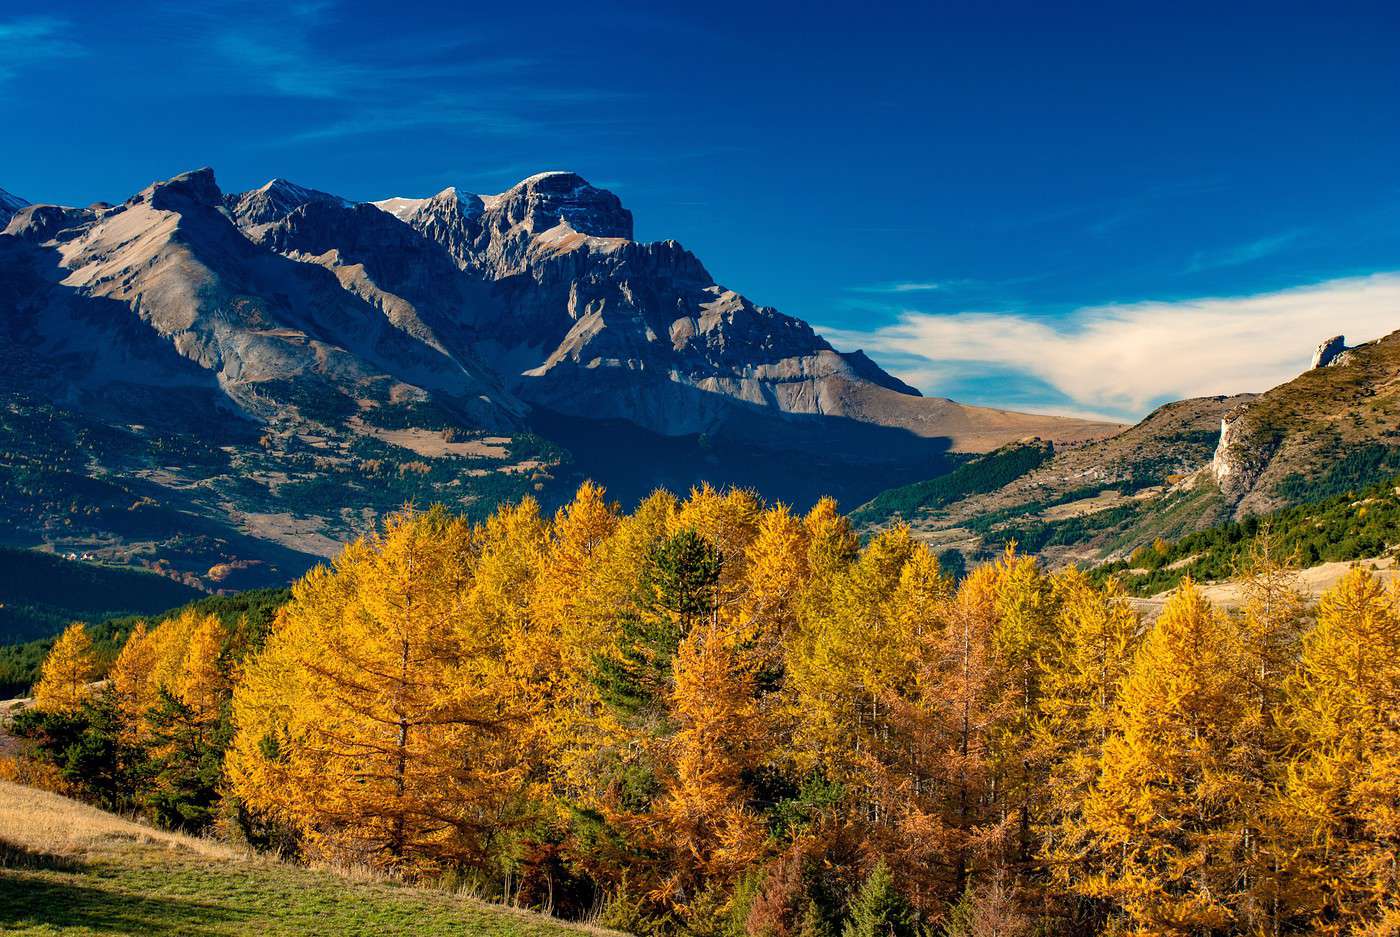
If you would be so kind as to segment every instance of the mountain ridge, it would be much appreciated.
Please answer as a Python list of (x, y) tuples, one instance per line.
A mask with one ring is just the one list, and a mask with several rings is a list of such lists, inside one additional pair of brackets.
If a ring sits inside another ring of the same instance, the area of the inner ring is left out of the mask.
[[(208, 167), (154, 182), (121, 203), (76, 208), (26, 204), (8, 220), (0, 237), (0, 327), (8, 340), (0, 386), (11, 416), (1, 439), (15, 472), (35, 481), (13, 488), (0, 512), (16, 520), (13, 546), (73, 546), (117, 562), (168, 560), (172, 571), (217, 588), (207, 571), (260, 563), (268, 583), (327, 554), (402, 500), (439, 501), (471, 512), (532, 491), (551, 504), (587, 474), (633, 502), (657, 485), (681, 489), (705, 480), (758, 487), (770, 498), (808, 504), (823, 492), (858, 502), (886, 485), (951, 467), (949, 452), (983, 451), (1023, 437), (1044, 436), (1070, 446), (1114, 432), (1111, 424), (974, 407), (917, 393), (860, 352), (839, 353), (806, 322), (726, 289), (678, 241), (634, 242), (632, 215), (615, 195), (563, 171), (535, 174), (497, 195), (475, 196), (451, 188), (425, 198), (357, 202), (279, 177), (243, 193), (224, 193)], [(131, 539), (157, 528), (122, 514), (123, 503), (161, 506), (177, 538)], [(71, 451), (23, 435), (61, 422)], [(90, 502), (71, 493), (96, 484)], [(259, 541), (277, 549), (250, 559)]]

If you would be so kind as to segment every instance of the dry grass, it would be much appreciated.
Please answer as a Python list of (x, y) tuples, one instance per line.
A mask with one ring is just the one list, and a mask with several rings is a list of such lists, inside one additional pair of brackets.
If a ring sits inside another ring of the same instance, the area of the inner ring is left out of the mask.
[[(1309, 603), (1316, 603), (1324, 592), (1328, 591), (1340, 581), (1354, 565), (1361, 565), (1372, 571), (1387, 586), (1400, 578), (1400, 568), (1396, 568), (1395, 557), (1384, 556), (1352, 561), (1341, 561), (1326, 563), (1296, 571), (1292, 577), (1293, 587), (1305, 597)], [(1217, 606), (1228, 609), (1240, 609), (1247, 600), (1246, 584), (1238, 579), (1216, 582), (1198, 583), (1198, 588), (1207, 599)], [(1135, 598), (1128, 600), (1149, 619), (1155, 619), (1175, 590), (1160, 592), (1149, 598)]]
[(109, 850), (115, 845), (132, 844), (187, 851), (201, 857), (228, 860), (249, 858), (248, 854), (216, 841), (161, 830), (108, 813), (56, 794), (0, 780), (0, 841), (25, 849), (76, 859), (86, 859)]
[(362, 935), (366, 937), (476, 935), (483, 937), (560, 937), (614, 934), (599, 928), (570, 924), (527, 911), (492, 904), (434, 888), (409, 886), (368, 869), (309, 869), (205, 839), (157, 830), (50, 793), (0, 780), (0, 934), (9, 935), (200, 935)]

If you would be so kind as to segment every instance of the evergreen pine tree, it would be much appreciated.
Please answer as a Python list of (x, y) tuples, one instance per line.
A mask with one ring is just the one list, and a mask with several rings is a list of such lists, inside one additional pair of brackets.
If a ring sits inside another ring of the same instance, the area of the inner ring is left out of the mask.
[(921, 930), (915, 913), (910, 904), (897, 890), (889, 867), (882, 859), (867, 877), (850, 909), (850, 915), (843, 929), (842, 937), (918, 937)]
[(717, 614), (717, 593), (724, 560), (706, 540), (692, 530), (684, 529), (661, 542), (650, 556), (642, 583), (642, 608), (623, 610), (615, 653), (600, 658), (594, 678), (605, 701), (624, 714), (636, 717), (661, 713), (673, 684), (672, 666), (681, 644), (696, 624)]

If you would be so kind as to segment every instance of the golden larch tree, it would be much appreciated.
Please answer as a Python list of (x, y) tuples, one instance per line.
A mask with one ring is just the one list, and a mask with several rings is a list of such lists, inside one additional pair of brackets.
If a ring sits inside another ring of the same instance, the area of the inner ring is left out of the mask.
[(1224, 931), (1233, 925), (1247, 885), (1238, 874), (1247, 843), (1240, 801), (1247, 789), (1234, 759), (1233, 738), (1247, 707), (1239, 691), (1238, 638), (1232, 619), (1213, 608), (1189, 579), (1172, 596), (1134, 657), (1114, 713), (1112, 731), (1103, 746), (1102, 769), (1082, 808), (1083, 836), (1099, 868), (1080, 884), (1086, 894), (1115, 901), (1141, 933), (1191, 935)]
[(677, 731), (665, 742), (667, 771), (664, 791), (655, 809), (671, 859), (669, 873), (659, 887), (658, 896), (672, 902), (689, 900), (701, 884), (729, 884), (761, 854), (765, 830), (759, 818), (747, 806), (751, 796), (744, 774), (761, 760), (766, 731), (754, 701), (753, 668), (731, 629), (713, 620), (698, 625), (684, 638), (676, 659), (670, 709)]
[(251, 809), (294, 825), (311, 853), (411, 870), (465, 862), (486, 863), (508, 827), (524, 768), (511, 757), (516, 714), (504, 709), (481, 675), (500, 665), (471, 658), (486, 642), (474, 625), (462, 628), (473, 583), (474, 544), (469, 525), (436, 509), (424, 514), (402, 513), (387, 519), (381, 532), (352, 543), (329, 568), (319, 567), (297, 583), (262, 652), (249, 665), (232, 701), (236, 735), (227, 760), (232, 791)]
[(1035, 827), (1041, 856), (1053, 882), (1063, 891), (1090, 871), (1084, 863), (1088, 849), (1081, 807), (1101, 769), (1103, 748), (1111, 730), (1119, 688), (1130, 667), (1139, 629), (1139, 617), (1115, 582), (1099, 590), (1080, 572), (1072, 568), (1054, 576), (1053, 587), (1058, 593), (1056, 627), (1039, 656), (1042, 672), (1038, 715), (1032, 730), (1032, 753), (1044, 775), (1043, 808)]
[(1321, 598), (1316, 626), (1304, 639), (1301, 665), (1288, 686), (1287, 703), (1296, 755), (1289, 768), (1281, 813), (1297, 856), (1286, 871), (1294, 909), (1307, 920), (1311, 932), (1321, 934), (1393, 934), (1400, 915), (1400, 691), (1400, 597), (1363, 568), (1357, 566)]
[(44, 660), (40, 678), (34, 688), (34, 705), (39, 710), (52, 713), (76, 712), (93, 694), (92, 682), (97, 679), (97, 664), (92, 642), (83, 623), (75, 621), (64, 630)]

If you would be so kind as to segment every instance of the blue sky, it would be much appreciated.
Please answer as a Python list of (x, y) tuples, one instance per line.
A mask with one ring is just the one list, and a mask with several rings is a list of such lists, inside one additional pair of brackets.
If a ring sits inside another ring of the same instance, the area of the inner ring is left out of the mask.
[(675, 237), (698, 254), (722, 283), (819, 325), (841, 348), (862, 347), (924, 390), (974, 402), (1134, 418), (1159, 401), (1184, 394), (1260, 389), (1305, 365), (1313, 344), (1336, 331), (1364, 340), (1399, 327), (1400, 212), (1400, 5), (1376, 4), (725, 4), (361, 4), (349, 2), (63, 3), (11, 0), (0, 9), (0, 122), (10, 139), (0, 158), (0, 187), (38, 202), (118, 201), (156, 178), (211, 164), (228, 191), (280, 176), (356, 199), (428, 194), (450, 185), (492, 193), (537, 170), (568, 167), (617, 192), (636, 215), (639, 238)]

